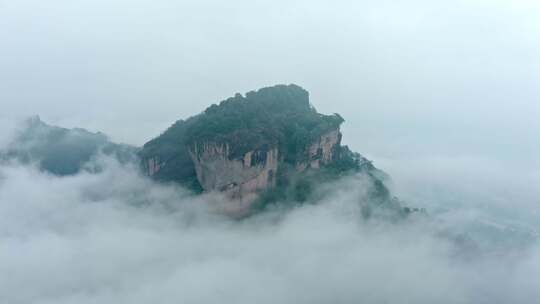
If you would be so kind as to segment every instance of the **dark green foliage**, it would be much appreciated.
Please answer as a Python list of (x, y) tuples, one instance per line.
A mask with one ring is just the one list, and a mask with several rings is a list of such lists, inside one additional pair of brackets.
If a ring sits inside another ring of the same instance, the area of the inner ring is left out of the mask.
[(142, 160), (143, 171), (147, 171), (147, 161), (151, 158), (156, 158), (162, 163), (166, 164), (153, 176), (156, 180), (168, 182), (177, 182), (197, 193), (202, 192), (202, 189), (197, 179), (194, 165), (189, 154), (189, 150), (187, 145), (186, 130), (199, 117), (195, 116), (185, 121), (181, 119), (175, 123), (162, 134), (158, 137), (146, 143), (138, 154)]
[(308, 179), (300, 179), (295, 183), (294, 188), (294, 200), (297, 202), (301, 203), (306, 202), (313, 190), (313, 183)]
[(232, 158), (242, 157), (246, 152), (253, 150), (265, 150), (277, 145), (284, 147), (285, 159), (292, 162), (297, 157), (297, 152), (326, 131), (337, 128), (344, 120), (338, 115), (321, 115), (310, 105), (308, 92), (296, 85), (279, 85), (273, 87), (265, 88), (247, 93), (245, 97), (239, 94), (222, 102), (218, 105), (212, 105), (185, 128), (187, 145), (208, 141), (230, 143)]
[[(263, 193), (254, 205), (254, 210), (262, 210), (272, 205), (278, 204), (282, 206), (287, 205), (292, 206), (310, 201), (315, 201), (318, 199), (312, 196), (316, 193), (317, 187), (329, 182), (334, 182), (344, 177), (359, 173), (363, 173), (369, 176), (373, 183), (373, 188), (368, 194), (370, 200), (373, 199), (380, 203), (390, 200), (390, 193), (379, 176), (379, 171), (372, 165), (370, 161), (364, 158), (357, 153), (351, 152), (347, 146), (343, 146), (338, 148), (336, 159), (329, 164), (323, 166), (317, 170), (309, 170), (302, 172), (298, 172), (292, 164), (281, 163), (278, 169), (277, 181), (275, 187)], [(381, 171), (381, 176), (384, 176)]]

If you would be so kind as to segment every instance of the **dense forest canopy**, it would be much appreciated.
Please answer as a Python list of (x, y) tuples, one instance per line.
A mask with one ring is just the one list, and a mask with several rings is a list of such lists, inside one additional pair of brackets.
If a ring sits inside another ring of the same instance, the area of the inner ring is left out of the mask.
[(166, 159), (178, 154), (179, 150), (192, 145), (209, 141), (230, 144), (232, 158), (241, 157), (250, 150), (263, 150), (279, 145), (284, 158), (292, 162), (298, 157), (297, 153), (326, 131), (337, 129), (344, 120), (339, 114), (329, 115), (319, 114), (309, 102), (309, 92), (296, 85), (279, 85), (249, 92), (244, 96), (238, 94), (219, 103), (208, 107), (203, 113), (185, 120), (178, 121), (174, 124), (160, 136), (145, 144), (144, 149), (148, 156), (159, 155)]

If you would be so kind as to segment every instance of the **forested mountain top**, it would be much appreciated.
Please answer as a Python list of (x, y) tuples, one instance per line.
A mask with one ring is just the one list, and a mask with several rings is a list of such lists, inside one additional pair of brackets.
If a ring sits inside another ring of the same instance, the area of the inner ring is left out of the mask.
[(156, 147), (162, 148), (175, 146), (181, 141), (188, 145), (207, 141), (218, 142), (228, 142), (233, 149), (231, 157), (240, 157), (249, 150), (278, 145), (286, 148), (283, 152), (288, 152), (285, 158), (294, 158), (296, 152), (300, 150), (327, 131), (338, 128), (344, 120), (339, 114), (327, 115), (319, 114), (309, 102), (309, 93), (298, 85), (278, 85), (248, 92), (245, 96), (238, 93), (234, 96), (210, 106), (202, 113), (184, 120), (177, 121), (161, 135), (145, 144), (143, 153), (152, 155), (156, 152)]

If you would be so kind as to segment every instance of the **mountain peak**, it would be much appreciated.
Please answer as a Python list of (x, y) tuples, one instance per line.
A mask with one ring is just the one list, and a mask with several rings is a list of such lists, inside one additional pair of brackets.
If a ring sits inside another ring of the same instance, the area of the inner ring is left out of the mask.
[[(327, 180), (362, 170), (373, 172), (377, 171), (370, 162), (341, 144), (340, 126), (344, 120), (339, 114), (326, 115), (318, 113), (309, 101), (309, 93), (297, 84), (268, 86), (242, 95), (238, 93), (231, 97), (209, 107), (203, 113), (184, 120), (179, 120), (161, 135), (145, 144), (140, 154), (143, 167), (148, 175), (159, 180), (177, 182), (195, 190), (208, 192), (217, 191), (224, 193), (245, 208), (280, 200), (304, 201), (312, 194), (314, 182)], [(370, 176), (378, 187), (377, 194), (381, 197), (388, 198), (388, 191), (375, 173)]]
[(293, 84), (285, 85), (281, 84), (279, 85), (271, 86), (248, 92), (244, 95), (237, 93), (232, 97), (226, 99), (216, 104), (210, 106), (203, 112), (209, 114), (218, 109), (233, 109), (241, 107), (249, 107), (253, 111), (259, 111), (264, 108), (271, 109), (274, 113), (301, 112), (315, 111), (309, 102), (309, 92), (297, 85)]

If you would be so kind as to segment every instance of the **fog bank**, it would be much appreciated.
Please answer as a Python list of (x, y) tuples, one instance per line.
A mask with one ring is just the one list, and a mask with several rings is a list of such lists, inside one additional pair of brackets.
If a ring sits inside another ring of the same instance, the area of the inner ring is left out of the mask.
[(490, 247), (471, 248), (446, 235), (447, 224), (471, 222), (458, 212), (444, 220), (414, 217), (402, 223), (366, 222), (362, 219), (356, 199), (359, 189), (350, 186), (358, 181), (343, 181), (329, 193), (328, 199), (317, 205), (305, 205), (290, 211), (274, 210), (240, 221), (233, 220), (212, 212), (211, 203), (223, 198), (210, 196), (192, 197), (176, 187), (159, 185), (139, 175), (133, 168), (120, 166), (111, 160), (99, 160), (106, 164), (106, 170), (98, 174), (81, 173), (70, 177), (53, 177), (30, 168), (12, 165), (0, 167), (0, 301), (8, 303), (254, 303), (359, 303), (403, 302), (417, 303), (530, 303), (540, 296), (535, 283), (540, 273), (540, 253), (536, 244), (494, 249)]

